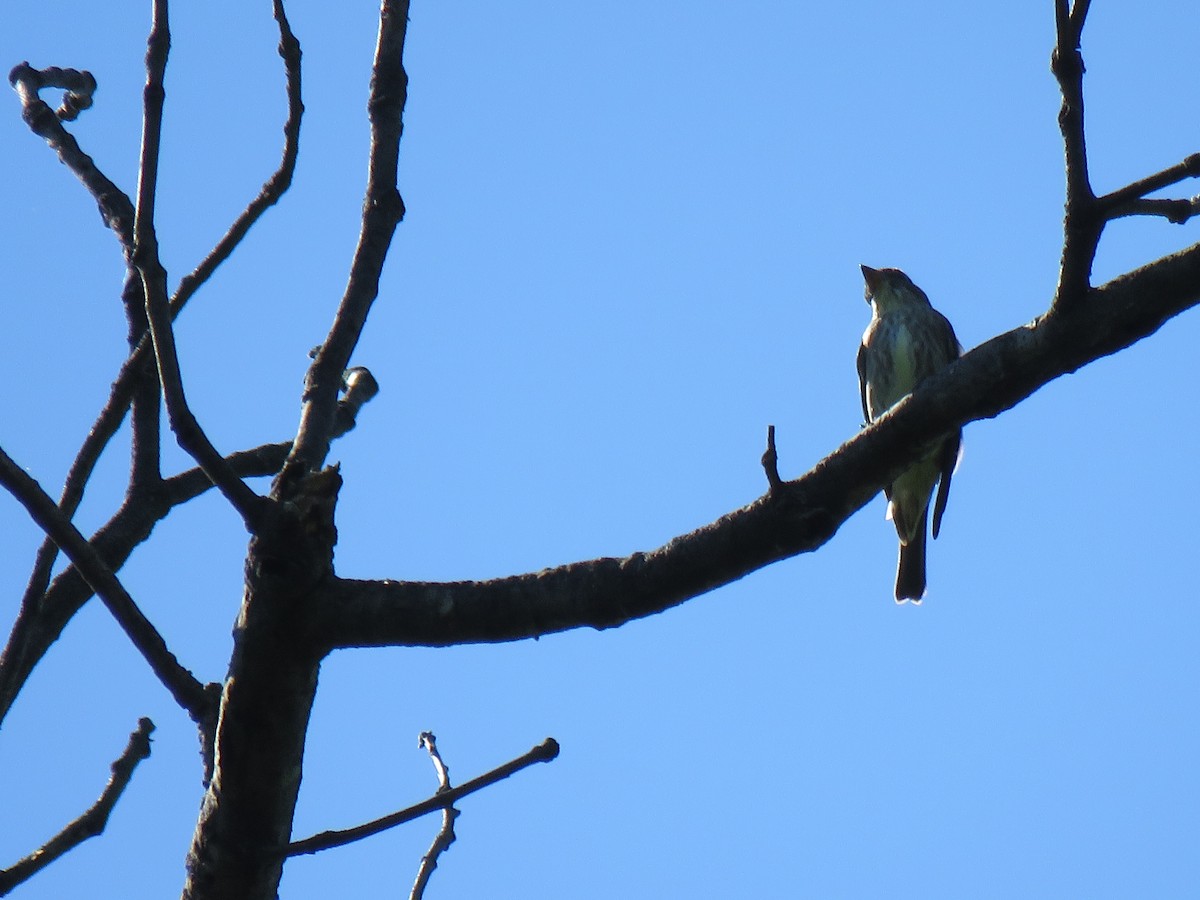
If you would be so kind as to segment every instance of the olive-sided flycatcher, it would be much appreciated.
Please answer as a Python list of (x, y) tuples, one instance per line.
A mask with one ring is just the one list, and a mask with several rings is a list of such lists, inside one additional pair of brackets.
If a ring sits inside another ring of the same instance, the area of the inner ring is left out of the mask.
[[(874, 269), (864, 265), (865, 297), (872, 307), (872, 319), (863, 335), (856, 361), (864, 416), (869, 424), (914, 390), (923, 379), (943, 369), (963, 353), (949, 321), (932, 307), (926, 295), (905, 273), (895, 268)], [(932, 535), (937, 538), (961, 444), (961, 430), (949, 436), (926, 456), (884, 488), (888, 501), (887, 517), (893, 520), (900, 542), (895, 594), (898, 604), (910, 599), (919, 604), (926, 587), (926, 536), (929, 506), (935, 485), (940, 481), (933, 512)]]

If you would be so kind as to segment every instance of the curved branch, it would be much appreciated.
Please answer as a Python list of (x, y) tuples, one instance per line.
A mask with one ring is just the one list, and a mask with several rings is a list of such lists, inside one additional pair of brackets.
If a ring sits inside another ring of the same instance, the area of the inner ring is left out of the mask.
[(207, 719), (210, 702), (203, 685), (172, 654), (161, 636), (141, 611), (94, 546), (84, 538), (31, 476), (25, 472), (0, 448), (0, 481), (19, 501), (38, 525), (60, 546), (105, 605), (175, 700), (197, 723)]
[[(4, 719), (13, 701), (39, 660), (58, 637), (70, 619), (92, 595), (91, 589), (71, 565), (58, 575), (52, 584), (44, 585), (35, 592), (27, 590), (7, 643), (0, 653), (0, 722)], [(147, 539), (156, 523), (165, 518), (173, 508), (199, 496), (213, 487), (211, 480), (197, 467), (165, 479), (156, 490), (126, 503), (93, 537), (91, 543), (112, 572), (119, 570), (135, 548)], [(226, 460), (239, 477), (263, 477), (277, 474), (291, 449), (291, 442), (280, 442), (233, 453)], [(340, 437), (355, 426), (357, 413), (366, 401), (370, 383), (360, 375), (356, 384), (350, 384), (338, 407), (336, 437)], [(41, 562), (46, 545), (57, 551), (58, 546), (48, 537), (37, 557)], [(52, 562), (54, 554), (45, 553)]]
[[(298, 154), (299, 133), (303, 111), (300, 74), (301, 49), (279, 0), (274, 1), (274, 13), (280, 32), (279, 53), (284, 62), (288, 113), (284, 128), (285, 141), (280, 165), (206, 258), (181, 281), (170, 301), (172, 319), (178, 315), (190, 298), (236, 248), (254, 224), (290, 188)], [(100, 455), (119, 428), (152, 354), (151, 337), (143, 332), (136, 347), (123, 364), (111, 388), (109, 399), (93, 424), (69, 470), (59, 502), (67, 517), (73, 516)], [(33, 604), (47, 589), (58, 546), (48, 540), (40, 547), (21, 606)], [(145, 483), (142, 473), (157, 471), (157, 435), (149, 428), (135, 428), (133, 481)], [(128, 234), (127, 255), (132, 256), (133, 204), (106, 179), (99, 183), (124, 197), (128, 216), (122, 220)], [(127, 308), (137, 305), (144, 308), (140, 277), (127, 279), (126, 294), (136, 290), (136, 296), (126, 299)], [(48, 142), (58, 150), (61, 142), (68, 140), (78, 150), (71, 137), (64, 131)], [(63, 158), (75, 172), (74, 155)], [(94, 169), (88, 156), (81, 157)], [(146, 410), (147, 420), (156, 413)], [(79, 179), (91, 187), (82, 174)], [(125, 233), (113, 226), (119, 235)]]
[(15, 887), (86, 840), (103, 832), (114, 807), (128, 785), (139, 762), (150, 756), (150, 735), (155, 728), (150, 718), (141, 718), (137, 729), (130, 736), (127, 746), (119, 758), (111, 764), (112, 775), (97, 801), (84, 813), (68, 825), (57, 835), (39, 849), (11, 867), (0, 871), (0, 896), (6, 895)]
[(353, 646), (413, 645), (428, 646), (517, 640), (578, 627), (609, 628), (667, 609), (781, 559), (817, 549), (834, 535), (843, 522), (943, 435), (970, 422), (999, 415), (1054, 379), (1151, 335), (1168, 319), (1200, 302), (1200, 248), (1199, 244), (1093, 289), (1082, 309), (1060, 308), (976, 347), (796, 480), (774, 487), (767, 495), (653, 551), (575, 563), (543, 571), (487, 581), (441, 583), (339, 580), (315, 603), (311, 636), (328, 650)]
[(278, 201), (291, 185), (298, 155), (301, 122), (304, 110), (301, 91), (301, 47), (291, 29), (281, 0), (273, 0), (273, 14), (278, 26), (280, 37), (278, 52), (284, 63), (288, 112), (284, 127), (284, 146), (280, 166), (263, 185), (258, 195), (254, 198), (208, 255), (193, 271), (183, 278), (171, 300), (172, 316), (177, 315), (187, 301), (211, 276), (218, 267), (229, 257), (252, 227), (268, 209)]
[[(54, 67), (43, 70), (34, 69), (26, 63), (21, 63), (10, 72), (9, 81), (20, 97), (24, 120), (33, 132), (43, 138), (95, 199), (104, 223), (117, 235), (127, 259), (132, 254), (134, 209), (130, 198), (99, 170), (90, 156), (83, 152), (76, 140), (62, 125), (60, 121), (73, 119), (74, 115), (65, 114), (86, 108), (97, 83), (89, 72)], [(86, 95), (88, 102), (85, 106), (80, 99), (67, 104), (55, 114), (37, 93), (46, 86), (63, 88), (81, 97)]]
[(368, 108), (371, 136), (368, 182), (358, 244), (353, 258), (347, 287), (329, 332), (306, 375), (303, 410), (289, 467), (295, 462), (297, 475), (320, 468), (326, 456), (335, 426), (335, 412), (342, 379), (378, 291), (381, 272), (397, 226), (406, 211), (397, 186), (398, 159), (408, 81), (402, 60), (409, 8), (408, 0), (383, 0)]

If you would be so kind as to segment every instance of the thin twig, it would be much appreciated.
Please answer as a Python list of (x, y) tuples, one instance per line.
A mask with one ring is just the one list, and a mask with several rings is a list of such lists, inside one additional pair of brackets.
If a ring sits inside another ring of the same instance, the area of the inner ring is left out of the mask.
[(770, 491), (774, 492), (783, 484), (778, 471), (778, 458), (775, 443), (775, 425), (768, 425), (767, 446), (761, 458), (761, 462), (767, 478)]
[(81, 575), (108, 609), (178, 704), (198, 722), (203, 721), (208, 705), (204, 687), (171, 653), (162, 637), (144, 615), (96, 550), (64, 515), (36, 481), (22, 469), (0, 447), (0, 482), (24, 507), (37, 524), (62, 548)]
[(185, 395), (174, 338), (166, 286), (167, 276), (159, 257), (154, 219), (163, 105), (165, 94), (163, 84), (170, 43), (167, 0), (154, 0), (152, 22), (146, 57), (147, 83), (144, 92), (143, 132), (134, 230), (135, 234), (134, 263), (142, 279), (146, 305), (146, 314), (154, 347), (160, 382), (172, 429), (180, 446), (192, 456), (241, 516), (248, 530), (255, 531), (265, 511), (265, 501), (235, 474), (209, 440), (190, 409)]
[[(409, 900), (422, 900), (428, 882), (437, 865), (438, 858), (455, 840), (454, 823), (461, 812), (452, 806), (443, 807), (443, 818), (442, 825), (427, 852), (422, 858)], [(438, 793), (451, 790), (448, 768), (444, 763), (436, 746), (436, 737), (430, 732), (422, 732), (419, 736), (419, 747), (427, 750), (433, 763), (439, 782)]]
[[(1136, 200), (1144, 198), (1149, 194), (1192, 177), (1200, 177), (1200, 152), (1189, 156), (1177, 164), (1159, 172), (1141, 179), (1100, 198), (1098, 203), (1110, 218), (1136, 213), (1125, 211), (1127, 206)], [(1190, 201), (1169, 201), (1177, 203)]]
[(97, 801), (86, 811), (40, 848), (7, 869), (0, 870), (0, 896), (6, 895), (15, 887), (86, 840), (103, 833), (114, 806), (128, 785), (139, 762), (150, 755), (150, 734), (155, 728), (150, 718), (140, 718), (137, 729), (130, 735), (128, 743), (121, 756), (111, 764), (112, 774)]
[[(61, 113), (68, 108), (66, 102), (56, 115), (37, 93), (44, 88), (62, 88), (81, 97), (69, 105), (75, 111), (85, 108), (82, 96), (90, 100), (96, 86), (95, 78), (89, 72), (53, 67), (38, 71), (23, 62), (11, 71), (9, 79), (21, 100), (23, 118), (34, 133), (43, 138), (95, 199), (104, 222), (117, 236), (127, 262), (133, 255), (134, 209), (131, 199), (97, 168), (92, 158), (83, 152), (75, 138), (63, 127)], [(63, 489), (60, 505), (68, 517), (72, 517), (82, 497), (83, 490), (102, 448), (117, 430), (130, 401), (136, 366), (129, 367), (119, 416), (102, 417), (91, 430), (72, 466)], [(39, 548), (22, 601), (22, 609), (31, 609), (48, 587), (58, 547), (48, 539)], [(88, 452), (89, 445), (96, 448), (94, 455)]]
[(300, 128), (304, 110), (301, 91), (301, 47), (291, 29), (281, 0), (273, 0), (273, 13), (279, 29), (280, 37), (278, 52), (284, 63), (288, 112), (283, 131), (285, 137), (281, 163), (278, 168), (263, 185), (258, 195), (254, 198), (204, 260), (189, 274), (182, 279), (171, 300), (172, 315), (177, 315), (190, 297), (234, 251), (254, 224), (258, 221), (268, 208), (275, 204), (290, 187), (298, 156)]
[[(357, 417), (362, 407), (378, 393), (379, 387), (371, 373), (363, 367), (355, 367), (346, 373), (344, 394), (338, 405), (333, 439), (340, 438), (356, 427)], [(239, 477), (265, 477), (277, 474), (291, 452), (292, 442), (288, 441), (261, 445), (251, 449), (236, 452), (226, 457), (226, 461)], [(199, 467), (183, 471), (167, 479), (163, 483), (166, 504), (171, 507), (181, 504), (207, 491), (213, 484)]]
[[(282, 4), (275, 0), (275, 17), (280, 29), (279, 53), (284, 60), (288, 114), (284, 127), (285, 142), (280, 166), (264, 184), (259, 194), (238, 217), (225, 235), (194, 271), (182, 279), (170, 301), (172, 318), (178, 315), (192, 295), (232, 253), (254, 224), (290, 188), (297, 158), (300, 126), (303, 110), (300, 76), (300, 47), (291, 30)], [(152, 345), (148, 334), (144, 334), (114, 380), (108, 401), (93, 424), (68, 473), (59, 502), (68, 517), (73, 516), (100, 455), (120, 426), (129, 407), (141, 371), (151, 357)], [(22, 601), (23, 608), (36, 602), (47, 590), (58, 546), (47, 539), (40, 548)], [(132, 258), (133, 203), (109, 181), (101, 176), (100, 186), (123, 197), (127, 210), (123, 231), (113, 226), (118, 235), (128, 233), (127, 256)], [(136, 484), (144, 471), (152, 471), (149, 447), (138, 446), (134, 448), (135, 463), (132, 481)], [(56, 150), (64, 139), (78, 150), (72, 138), (58, 126), (54, 140), (47, 139)], [(133, 278), (137, 293), (136, 302), (143, 304), (140, 278)], [(60, 149), (60, 156), (75, 172), (74, 154), (64, 158)], [(79, 174), (80, 180), (92, 190), (92, 182)], [(36, 89), (28, 87), (33, 99), (45, 106), (36, 96)], [(90, 157), (81, 157), (93, 169)]]
[[(63, 116), (54, 112), (37, 94), (43, 88), (63, 88), (82, 97), (85, 93), (89, 101), (96, 82), (89, 72), (52, 67), (39, 71), (22, 62), (10, 72), (9, 80), (21, 100), (23, 119), (33, 132), (45, 140), (63, 162), (95, 198), (104, 223), (116, 234), (128, 259), (132, 254), (134, 209), (129, 197), (99, 170), (90, 156), (82, 151), (76, 140), (62, 125)], [(78, 99), (71, 103), (76, 112), (84, 107)]]
[(1084, 23), (1090, 7), (1090, 0), (1074, 0), (1069, 17), (1069, 21), (1074, 33), (1074, 39), (1076, 43), (1080, 40)]
[(1200, 212), (1200, 196), (1187, 199), (1160, 199), (1150, 198), (1133, 200), (1113, 209), (1109, 214), (1109, 218), (1118, 218), (1132, 216), (1156, 216), (1164, 218), (1172, 224), (1184, 224)]
[[(27, 589), (6, 645), (0, 652), (0, 722), (4, 718), (11, 701), (37, 662), (61, 632), (66, 623), (90, 596), (86, 581), (78, 578), (73, 566), (62, 571), (52, 584), (48, 582), (37, 590)], [(163, 481), (154, 495), (146, 496), (139, 502), (127, 503), (97, 531), (92, 543), (107, 561), (110, 569), (118, 569), (132, 549), (148, 537), (155, 523), (165, 518), (173, 508), (206, 492), (214, 485), (198, 466)], [(240, 477), (263, 477), (277, 474), (291, 449), (291, 442), (280, 442), (233, 453), (226, 460)], [(347, 375), (347, 391), (338, 405), (336, 439), (354, 427), (358, 413), (372, 392), (373, 379), (352, 369)], [(43, 545), (58, 550), (58, 545), (48, 537)], [(39, 550), (38, 562), (54, 556)]]
[(397, 187), (399, 145), (403, 130), (403, 112), (407, 94), (407, 76), (402, 63), (409, 7), (409, 0), (383, 0), (368, 108), (371, 130), (369, 170), (360, 233), (345, 292), (328, 333), (306, 375), (303, 411), (292, 456), (297, 476), (320, 467), (326, 458), (335, 424), (335, 412), (341, 381), (378, 291), (382, 269), (397, 226), (404, 214), (404, 205)]
[(408, 808), (350, 829), (326, 831), (300, 841), (290, 843), (283, 851), (286, 856), (310, 854), (351, 843), (365, 838), (432, 812), (452, 805), (464, 797), (505, 778), (535, 763), (552, 761), (559, 754), (559, 745), (552, 737), (525, 754), (485, 774), (447, 791), (438, 794)]
[(1051, 68), (1059, 85), (1062, 101), (1058, 119), (1063, 141), (1067, 184), (1064, 223), (1064, 240), (1059, 277), (1054, 306), (1068, 306), (1082, 301), (1090, 288), (1091, 269), (1105, 220), (1099, 215), (1088, 169), (1084, 119), (1083, 76), (1085, 69), (1080, 48), (1081, 33), (1088, 6), (1084, 0), (1076, 0), (1072, 9), (1067, 0), (1055, 0), (1057, 45), (1052, 56)]

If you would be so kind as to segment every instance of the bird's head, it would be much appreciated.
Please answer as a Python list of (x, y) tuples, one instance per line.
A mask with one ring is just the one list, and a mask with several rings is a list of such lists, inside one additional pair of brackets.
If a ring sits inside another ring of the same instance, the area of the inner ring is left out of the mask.
[(915, 301), (928, 305), (929, 301), (924, 292), (901, 270), (894, 268), (875, 269), (865, 265), (861, 265), (866, 287), (864, 294), (866, 300), (873, 303), (883, 311), (896, 304)]

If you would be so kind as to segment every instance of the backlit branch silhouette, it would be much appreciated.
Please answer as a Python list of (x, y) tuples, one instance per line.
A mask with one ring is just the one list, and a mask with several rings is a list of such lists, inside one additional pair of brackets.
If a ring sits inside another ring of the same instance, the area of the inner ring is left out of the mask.
[[(1091, 284), (1092, 263), (1109, 220), (1143, 214), (1183, 224), (1197, 213), (1196, 197), (1149, 197), (1200, 175), (1200, 153), (1127, 185), (1097, 193), (1088, 170), (1082, 44), (1089, 3), (1054, 0), (1055, 45), (1050, 65), (1063, 99), (1058, 119), (1064, 150), (1066, 207), (1059, 278), (1045, 293), (1046, 312), (981, 344), (796, 478), (779, 476), (788, 436), (772, 432), (763, 464), (769, 489), (712, 522), (661, 545), (620, 558), (600, 558), (484, 581), (414, 582), (381, 568), (376, 579), (342, 579), (334, 569), (335, 516), (343, 475), (327, 464), (331, 442), (348, 431), (378, 387), (367, 368), (352, 365), (404, 207), (397, 174), (408, 80), (403, 61), (410, 5), (402, 0), (382, 2), (367, 108), (371, 131), (362, 219), (345, 289), (305, 377), (297, 429), (291, 438), (231, 453), (216, 450), (185, 400), (183, 368), (174, 350), (173, 321), (291, 183), (301, 137), (300, 49), (279, 0), (273, 3), (286, 79), (287, 116), (281, 164), (210, 254), (171, 292), (157, 249), (156, 177), (170, 43), (166, 0), (156, 0), (148, 53), (141, 161), (135, 201), (98, 170), (64, 124), (90, 106), (97, 79), (83, 71), (18, 65), (10, 75), (26, 121), (94, 197), (127, 265), (122, 298), (130, 347), (103, 409), (76, 454), (57, 505), (12, 460), (3, 457), (3, 484), (48, 535), (38, 552), (0, 664), (0, 721), (70, 620), (96, 591), (180, 706), (198, 724), (205, 794), (188, 853), (185, 898), (275, 898), (288, 856), (315, 850), (327, 834), (296, 842), (292, 832), (320, 664), (335, 649), (371, 646), (431, 646), (522, 640), (574, 628), (611, 628), (669, 609), (774, 562), (821, 548), (852, 515), (946, 434), (971, 422), (1000, 415), (1058, 377), (1136, 343), (1200, 300), (1200, 243), (1144, 264), (1100, 286)], [(122, 586), (116, 573), (173, 510), (215, 487), (251, 533), (232, 655), (220, 686), (190, 675)], [(133, 438), (130, 474), (123, 502), (89, 538), (73, 520), (98, 460), (131, 409)], [(172, 429), (196, 466), (173, 475), (161, 472), (163, 403)], [(469, 793), (470, 781), (400, 813), (402, 817), (444, 808)], [(40, 98), (46, 87), (67, 91), (57, 113)], [(558, 745), (549, 740), (524, 761), (552, 759)], [(251, 489), (246, 478), (273, 477), (265, 496)], [(60, 548), (72, 564), (53, 575)]]

